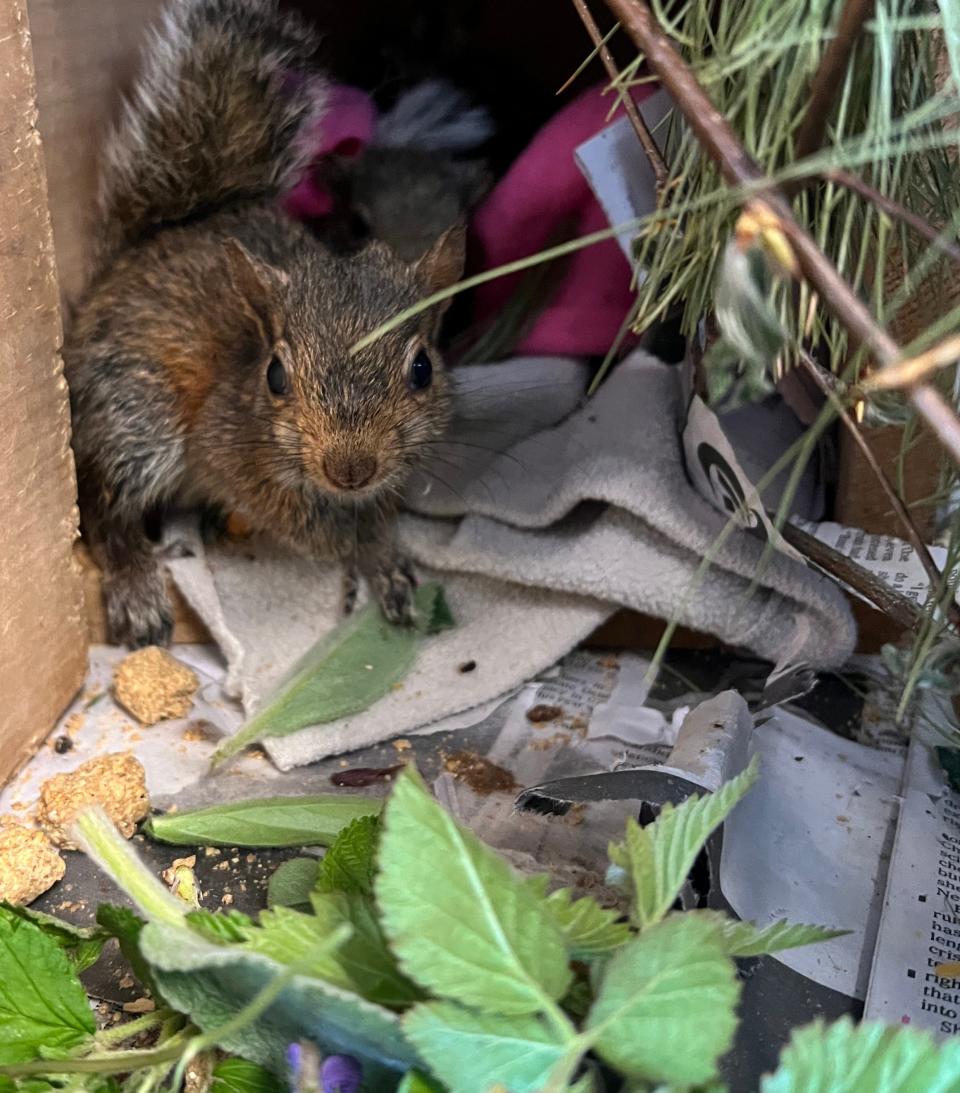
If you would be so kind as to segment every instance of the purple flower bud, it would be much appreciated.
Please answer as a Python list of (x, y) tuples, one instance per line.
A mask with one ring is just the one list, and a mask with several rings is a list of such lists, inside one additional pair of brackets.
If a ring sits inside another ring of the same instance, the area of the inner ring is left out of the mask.
[(324, 1059), (320, 1072), (322, 1093), (358, 1093), (362, 1075), (362, 1069), (360, 1063), (353, 1057), (346, 1055), (333, 1055)]
[(295, 1078), (298, 1075), (302, 1064), (302, 1046), (298, 1043), (292, 1043), (288, 1045), (286, 1056), (288, 1065)]

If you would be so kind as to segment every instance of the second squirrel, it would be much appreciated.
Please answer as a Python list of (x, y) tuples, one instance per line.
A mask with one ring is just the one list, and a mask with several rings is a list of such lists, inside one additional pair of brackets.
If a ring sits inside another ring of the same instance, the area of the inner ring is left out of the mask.
[(221, 507), (300, 550), (346, 563), (349, 601), (363, 575), (389, 620), (410, 623), (414, 573), (393, 542), (395, 501), (408, 474), (444, 433), (451, 414), (451, 386), (436, 347), (440, 309), (422, 314), (354, 357), (349, 347), (378, 324), (430, 292), (456, 282), (463, 269), (464, 232), (454, 226), (414, 264), (405, 264), (383, 243), (372, 243), (350, 258), (333, 255), (279, 209), (277, 198), (304, 167), (305, 145), (298, 138), (322, 105), (325, 85), (310, 64), (316, 42), (300, 21), (278, 15), (270, 0), (182, 0), (167, 12), (147, 64), (107, 149), (102, 192), (98, 268), (77, 310), (63, 351), (71, 397), (83, 529), (101, 564), (110, 638), (133, 645), (168, 643), (173, 623), (164, 576), (145, 526), (152, 512), (174, 503)]

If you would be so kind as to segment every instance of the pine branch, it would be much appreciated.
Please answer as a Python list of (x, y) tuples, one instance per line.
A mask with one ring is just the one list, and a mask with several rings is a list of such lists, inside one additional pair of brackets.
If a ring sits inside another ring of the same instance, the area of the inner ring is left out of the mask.
[[(832, 401), (844, 426), (848, 431), (888, 499), (895, 514), (902, 524), (908, 542), (912, 545), (928, 576), (932, 594), (941, 587), (943, 574), (936, 564), (907, 507), (879, 463), (856, 422), (843, 404), (836, 390), (836, 377), (822, 368), (804, 349), (799, 352), (800, 363), (825, 395)], [(951, 625), (960, 631), (960, 609), (952, 598), (946, 612)]]
[[(625, 112), (647, 157), (655, 177), (656, 190), (658, 197), (662, 194), (669, 177), (669, 171), (657, 145), (648, 128), (628, 88), (620, 92), (621, 101)], [(620, 74), (613, 57), (589, 9), (586, 0), (572, 0), (579, 15), (613, 85), (616, 86), (620, 78)]]
[[(723, 179), (732, 186), (747, 186), (755, 192), (751, 200), (773, 214), (791, 245), (802, 274), (847, 331), (854, 344), (867, 348), (883, 368), (897, 363), (903, 355), (895, 340), (877, 323), (872, 314), (809, 235), (799, 226), (782, 192), (771, 183), (743, 147), (725, 116), (718, 110), (660, 27), (645, 0), (607, 0), (608, 5), (646, 58), (647, 63), (673, 97), (695, 137), (717, 165)], [(909, 388), (911, 401), (944, 446), (960, 465), (960, 420), (935, 388), (920, 385)]]
[(956, 364), (960, 358), (960, 335), (953, 335), (929, 350), (910, 359), (904, 360), (864, 378), (858, 385), (861, 391), (868, 396), (872, 391), (906, 388), (923, 380), (936, 371)]
[(846, 0), (840, 18), (836, 34), (824, 54), (818, 69), (811, 82), (809, 101), (795, 142), (795, 157), (798, 161), (818, 151), (822, 144), (827, 122), (837, 93), (841, 87), (851, 56), (865, 23), (873, 14), (875, 0)]

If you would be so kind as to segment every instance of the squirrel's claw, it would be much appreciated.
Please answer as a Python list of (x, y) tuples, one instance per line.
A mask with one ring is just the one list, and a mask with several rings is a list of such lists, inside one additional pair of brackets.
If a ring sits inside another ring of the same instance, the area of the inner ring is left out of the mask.
[(110, 641), (136, 648), (150, 645), (169, 646), (173, 630), (173, 615), (163, 571), (155, 566), (150, 569), (113, 574), (106, 580), (104, 589), (108, 634)]
[(376, 570), (372, 576), (371, 583), (373, 591), (385, 617), (391, 623), (408, 626), (414, 625), (416, 618), (414, 602), (414, 592), (418, 584), (411, 563), (405, 559), (394, 559), (392, 563)]

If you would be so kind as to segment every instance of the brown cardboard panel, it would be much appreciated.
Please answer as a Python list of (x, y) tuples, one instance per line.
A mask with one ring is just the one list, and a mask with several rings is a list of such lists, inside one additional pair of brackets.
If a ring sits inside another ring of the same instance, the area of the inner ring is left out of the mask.
[(58, 351), (61, 329), (54, 256), (41, 145), (36, 126), (36, 91), (25, 0), (10, 0), (0, 5), (0, 71), (3, 75), (3, 107), (0, 111), (0, 448), (0, 740), (0, 785), (24, 761), (45, 735), (80, 684), (87, 660), (79, 574), (70, 552), (77, 530), (74, 468), (69, 446), (68, 399)]
[(83, 287), (88, 269), (88, 239), (97, 183), (98, 157), (102, 136), (116, 114), (120, 89), (128, 84), (136, 66), (146, 27), (160, 6), (159, 0), (29, 0), (28, 6), (34, 47), (39, 114), (39, 128), (44, 148), (57, 266), (64, 300), (74, 300)]

